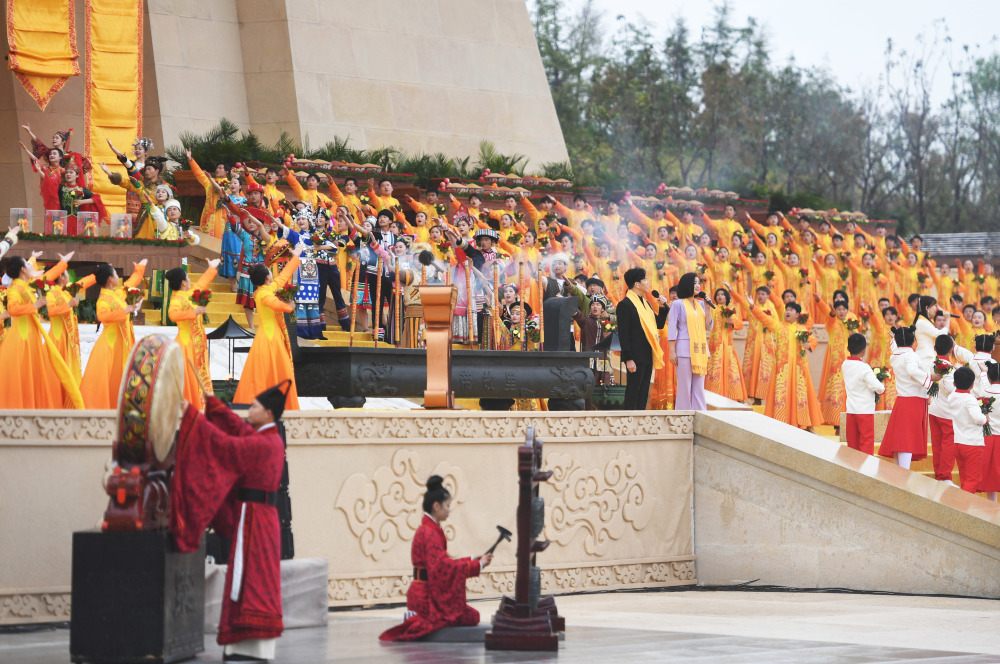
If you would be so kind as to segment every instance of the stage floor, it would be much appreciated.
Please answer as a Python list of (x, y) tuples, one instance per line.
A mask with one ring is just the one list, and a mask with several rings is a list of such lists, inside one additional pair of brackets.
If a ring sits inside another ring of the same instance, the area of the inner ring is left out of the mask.
[[(1000, 661), (1000, 633), (994, 628), (1000, 615), (999, 601), (944, 598), (801, 593), (709, 592), (680, 591), (569, 596), (558, 599), (560, 611), (567, 619), (568, 631), (559, 653), (490, 652), (477, 644), (430, 643), (380, 644), (376, 635), (395, 621), (402, 609), (358, 610), (331, 613), (329, 628), (290, 630), (279, 640), (277, 664), (315, 664), (326, 662), (470, 663), (475, 662), (697, 662), (701, 664), (744, 662), (804, 664), (920, 661), (925, 664), (975, 664)], [(18, 633), (0, 633), (0, 661), (9, 664), (48, 664), (68, 661), (68, 628)], [(210, 636), (206, 638), (206, 651), (196, 661), (221, 661), (221, 650)], [(495, 608), (495, 600), (474, 603), (485, 618)]]

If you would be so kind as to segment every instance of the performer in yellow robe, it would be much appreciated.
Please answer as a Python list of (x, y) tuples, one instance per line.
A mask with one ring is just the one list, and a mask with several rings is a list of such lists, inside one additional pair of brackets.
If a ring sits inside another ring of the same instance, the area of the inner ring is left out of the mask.
[[(775, 338), (773, 333), (757, 319), (749, 315), (749, 307), (745, 299), (737, 298), (742, 314), (749, 324), (743, 360), (743, 375), (748, 397), (760, 401), (766, 399), (769, 392), (774, 370), (775, 346)], [(765, 315), (777, 320), (776, 308), (769, 298), (770, 292), (767, 286), (757, 286), (754, 295), (757, 307)]]
[(259, 317), (256, 334), (233, 399), (234, 404), (249, 404), (264, 390), (287, 379), (292, 381), (287, 395), (286, 410), (299, 410), (289, 338), (283, 314), (294, 311), (296, 305), (292, 302), (285, 302), (277, 297), (276, 291), (284, 287), (295, 273), (300, 263), (299, 259), (304, 247), (300, 245), (292, 251), (292, 258), (275, 279), (266, 266), (255, 266), (251, 271), (251, 279), (256, 287), (254, 297)]
[(849, 303), (843, 300), (836, 301), (832, 309), (827, 301), (815, 295), (817, 315), (816, 323), (823, 323), (828, 333), (829, 339), (825, 355), (818, 396), (825, 424), (840, 427), (840, 415), (846, 410), (846, 390), (843, 376), (842, 365), (850, 354), (847, 348), (848, 337), (855, 332), (863, 332), (858, 317), (849, 311)]
[(751, 315), (775, 335), (776, 345), (775, 371), (766, 400), (765, 415), (799, 428), (810, 429), (822, 423), (823, 417), (810, 376), (806, 351), (815, 349), (817, 341), (804, 326), (796, 322), (802, 310), (799, 304), (793, 302), (786, 305), (783, 320), (769, 316), (751, 304)]
[(220, 259), (208, 260), (208, 269), (193, 287), (184, 268), (174, 268), (165, 274), (173, 293), (169, 307), (169, 319), (177, 325), (178, 333), (175, 339), (182, 348), (186, 359), (184, 391), (185, 400), (200, 410), (204, 409), (206, 395), (214, 395), (208, 357), (208, 347), (202, 317), (206, 310), (206, 306), (197, 306), (191, 299), (194, 290), (206, 290), (215, 278)]
[[(82, 364), (77, 316), (74, 309), (79, 303), (80, 295), (72, 296), (63, 289), (69, 284), (67, 264), (75, 252), (60, 256), (61, 261), (44, 274), (45, 281), (51, 285), (46, 297), (47, 311), (51, 326), (48, 334), (69, 367), (70, 372), (78, 383), (82, 380)], [(93, 274), (77, 281), (81, 293), (97, 282)]]
[(329, 209), (334, 206), (334, 202), (330, 198), (318, 191), (320, 179), (316, 174), (310, 174), (306, 179), (306, 184), (307, 188), (303, 188), (294, 173), (283, 167), (281, 172), (284, 176), (288, 184), (297, 198), (311, 206), (314, 213), (319, 211), (320, 207)]
[(141, 300), (131, 305), (126, 302), (127, 289), (141, 287), (147, 261), (143, 259), (140, 263), (134, 265), (134, 271), (123, 286), (116, 271), (111, 265), (103, 264), (99, 266), (95, 276), (102, 289), (98, 299), (96, 313), (98, 320), (104, 328), (91, 352), (81, 384), (81, 389), (88, 409), (112, 409), (116, 407), (122, 378), (129, 355), (135, 343), (131, 314), (141, 309)]
[[(220, 198), (209, 177), (192, 157), (191, 149), (187, 149), (186, 154), (189, 166), (199, 183), (205, 191), (205, 202), (200, 221), (200, 231), (216, 238), (221, 238), (224, 232), (227, 219), (227, 209), (220, 204)], [(224, 188), (228, 185), (226, 167), (225, 163), (218, 163), (215, 170), (215, 179)]]
[(13, 281), (7, 290), (7, 307), (12, 323), (0, 347), (0, 365), (8, 379), (0, 382), (0, 409), (62, 409), (67, 403), (74, 408), (84, 408), (79, 384), (73, 376), (57, 348), (40, 323), (38, 311), (47, 302), (36, 298), (35, 290), (29, 283), (35, 274), (31, 266), (21, 257), (8, 258), (6, 273)]
[(895, 378), (890, 360), (893, 353), (892, 342), (893, 331), (898, 321), (898, 313), (894, 307), (889, 306), (880, 312), (869, 312), (867, 308), (862, 310), (862, 317), (867, 316), (872, 328), (871, 343), (867, 359), (869, 364), (874, 368), (885, 367), (888, 371), (889, 375), (884, 382), (885, 390), (876, 405), (876, 411), (891, 411), (895, 402), (897, 394)]
[(733, 332), (743, 328), (743, 322), (732, 300), (729, 283), (724, 283), (725, 287), (716, 290), (714, 296), (716, 308), (712, 310), (712, 315), (715, 320), (709, 338), (710, 355), (706, 379), (705, 389), (740, 402), (746, 400), (747, 394), (741, 367), (733, 342)]

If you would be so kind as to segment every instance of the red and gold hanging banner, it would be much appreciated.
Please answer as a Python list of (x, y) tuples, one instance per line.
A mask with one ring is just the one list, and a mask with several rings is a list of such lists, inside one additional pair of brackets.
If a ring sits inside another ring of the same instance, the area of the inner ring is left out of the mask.
[(9, 50), (8, 67), (43, 111), (51, 99), (63, 86), (69, 78), (80, 74), (79, 55), (76, 42), (75, 9), (73, 0), (7, 0), (7, 26)]
[(107, 144), (107, 139), (122, 149), (132, 144), (142, 131), (142, 98), (143, 0), (85, 0), (86, 36), (86, 72), (85, 135), (86, 155), (94, 165), (94, 191), (101, 194), (105, 204), (110, 212), (125, 212), (125, 190), (112, 184), (99, 167), (102, 162), (112, 169), (124, 174), (124, 170)]

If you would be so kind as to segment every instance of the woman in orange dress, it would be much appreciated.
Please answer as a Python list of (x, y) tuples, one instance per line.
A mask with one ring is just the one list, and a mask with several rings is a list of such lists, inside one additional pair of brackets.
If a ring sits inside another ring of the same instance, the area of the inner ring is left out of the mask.
[(868, 316), (872, 329), (872, 337), (869, 352), (867, 357), (869, 365), (875, 368), (886, 367), (889, 375), (884, 382), (885, 390), (876, 405), (876, 411), (891, 411), (895, 402), (897, 394), (895, 377), (891, 366), (890, 359), (893, 353), (892, 344), (892, 336), (899, 317), (897, 311), (894, 307), (888, 306), (880, 312), (868, 314), (866, 309), (862, 309), (862, 318)]
[(822, 423), (823, 417), (811, 380), (806, 353), (815, 349), (817, 342), (804, 325), (797, 322), (802, 310), (799, 304), (792, 302), (786, 304), (783, 319), (769, 316), (750, 303), (751, 313), (760, 323), (775, 335), (776, 348), (775, 371), (766, 400), (765, 415), (802, 429), (810, 429)]
[(254, 295), (257, 310), (260, 314), (256, 334), (233, 399), (234, 404), (249, 404), (261, 392), (287, 379), (291, 380), (286, 402), (286, 410), (299, 410), (289, 338), (283, 315), (295, 310), (295, 303), (282, 301), (275, 293), (287, 284), (300, 264), (299, 257), (305, 247), (299, 245), (292, 252), (292, 258), (275, 279), (266, 266), (255, 266), (251, 271), (251, 279), (256, 289)]
[(81, 384), (88, 409), (112, 409), (116, 407), (124, 370), (135, 341), (130, 315), (141, 308), (141, 299), (131, 306), (127, 302), (127, 289), (140, 287), (148, 260), (144, 259), (134, 266), (134, 271), (123, 286), (115, 269), (109, 264), (100, 264), (95, 275), (101, 289), (96, 308), (97, 319), (103, 326), (103, 330), (90, 354)]
[[(760, 403), (767, 398), (774, 370), (775, 346), (775, 336), (769, 329), (755, 318), (750, 316), (747, 300), (737, 298), (743, 317), (749, 324), (742, 367), (744, 382), (748, 397)], [(777, 319), (775, 306), (770, 299), (770, 289), (764, 285), (759, 285), (754, 292), (756, 304), (765, 315)]]
[(710, 354), (705, 389), (742, 403), (747, 398), (747, 394), (741, 366), (733, 344), (733, 332), (743, 328), (743, 322), (732, 300), (728, 282), (724, 282), (725, 288), (720, 288), (715, 291), (714, 297), (717, 307), (711, 311), (715, 322), (709, 337), (709, 346)]
[(68, 403), (74, 408), (84, 408), (79, 384), (71, 374), (69, 368), (39, 320), (38, 311), (47, 301), (36, 297), (34, 288), (30, 284), (35, 274), (31, 266), (21, 256), (9, 258), (5, 274), (13, 280), (7, 290), (7, 309), (11, 319), (11, 326), (0, 345), (0, 365), (11, 380), (0, 381), (0, 409), (59, 409)]
[(168, 313), (170, 320), (176, 324), (178, 329), (176, 340), (182, 347), (186, 360), (185, 365), (184, 396), (186, 400), (200, 410), (205, 408), (205, 395), (214, 395), (208, 358), (208, 346), (202, 316), (207, 310), (207, 306), (198, 306), (191, 300), (193, 290), (206, 290), (215, 278), (220, 259), (209, 260), (207, 270), (193, 287), (184, 268), (174, 268), (165, 274), (173, 292)]
[[(60, 254), (60, 262), (45, 273), (44, 280), (51, 285), (46, 297), (48, 317), (51, 323), (49, 335), (67, 364), (73, 376), (78, 383), (82, 380), (82, 367), (78, 323), (74, 308), (79, 304), (79, 296), (72, 296), (64, 290), (68, 283), (67, 263), (76, 252), (71, 252), (64, 256)], [(78, 284), (81, 293), (97, 282), (93, 274), (81, 279)]]

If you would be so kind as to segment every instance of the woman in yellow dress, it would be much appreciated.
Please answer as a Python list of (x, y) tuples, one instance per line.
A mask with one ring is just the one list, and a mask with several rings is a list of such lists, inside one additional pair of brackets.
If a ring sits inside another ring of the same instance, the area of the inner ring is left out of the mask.
[(822, 423), (823, 417), (810, 376), (806, 352), (816, 349), (817, 341), (810, 334), (806, 327), (797, 322), (802, 310), (800, 305), (794, 302), (786, 303), (783, 319), (769, 316), (749, 302), (751, 313), (760, 323), (775, 335), (776, 348), (775, 369), (766, 400), (765, 415), (802, 429), (810, 429)]
[(709, 348), (710, 352), (705, 389), (742, 403), (747, 398), (747, 394), (741, 367), (733, 342), (733, 332), (743, 328), (743, 322), (732, 300), (729, 282), (724, 282), (725, 288), (718, 288), (713, 295), (717, 306), (711, 311), (715, 321), (709, 337)]
[(81, 384), (81, 391), (86, 395), (85, 400), (88, 409), (112, 409), (116, 407), (122, 378), (127, 361), (135, 342), (131, 314), (141, 309), (142, 299), (130, 305), (127, 301), (127, 289), (140, 288), (148, 259), (134, 265), (134, 272), (123, 285), (115, 269), (109, 264), (100, 264), (95, 275), (97, 282), (101, 287), (96, 309), (97, 318), (103, 329), (90, 355)]
[(36, 274), (31, 267), (21, 256), (8, 259), (6, 274), (12, 281), (7, 290), (7, 310), (11, 318), (11, 327), (0, 346), (0, 364), (8, 377), (16, 377), (16, 380), (0, 381), (0, 409), (62, 409), (67, 403), (74, 408), (84, 408), (79, 384), (71, 374), (69, 368), (39, 320), (38, 311), (47, 301), (36, 297), (34, 288), (30, 283)]
[(177, 325), (178, 331), (176, 340), (182, 347), (186, 360), (185, 367), (184, 396), (187, 401), (199, 409), (204, 409), (205, 395), (214, 395), (208, 358), (208, 346), (202, 316), (207, 310), (206, 306), (198, 306), (191, 300), (193, 291), (207, 289), (216, 276), (220, 259), (209, 260), (207, 270), (193, 287), (184, 268), (180, 267), (172, 269), (165, 274), (173, 293), (169, 307), (169, 319)]
[[(775, 335), (756, 318), (750, 316), (746, 299), (737, 299), (744, 319), (747, 319), (749, 326), (745, 347), (742, 369), (747, 396), (759, 403), (767, 398), (774, 370), (775, 346)], [(757, 305), (765, 315), (777, 319), (775, 306), (770, 299), (770, 289), (764, 285), (759, 285), (754, 292)]]
[(862, 309), (862, 317), (868, 317), (872, 328), (871, 343), (867, 359), (869, 364), (874, 368), (885, 367), (890, 375), (884, 380), (885, 390), (876, 405), (876, 411), (891, 411), (897, 397), (895, 379), (890, 360), (893, 353), (892, 342), (893, 333), (899, 318), (897, 310), (893, 307), (889, 306), (879, 312), (870, 313), (866, 308)]
[(292, 252), (292, 258), (275, 279), (266, 265), (255, 266), (251, 271), (251, 280), (256, 288), (254, 295), (259, 318), (256, 334), (233, 399), (236, 404), (249, 404), (263, 391), (287, 379), (291, 380), (286, 402), (286, 410), (299, 410), (289, 338), (283, 315), (295, 310), (295, 302), (285, 302), (276, 295), (276, 291), (284, 287), (295, 273), (300, 263), (299, 258), (305, 246), (299, 245)]
[[(79, 295), (72, 296), (64, 290), (69, 283), (67, 264), (75, 252), (60, 256), (60, 262), (45, 273), (44, 278), (50, 286), (46, 299), (48, 317), (51, 323), (49, 335), (78, 383), (82, 380), (82, 366), (78, 324), (75, 308), (79, 303)], [(77, 282), (81, 293), (88, 288), (96, 283), (95, 275), (89, 275)]]

